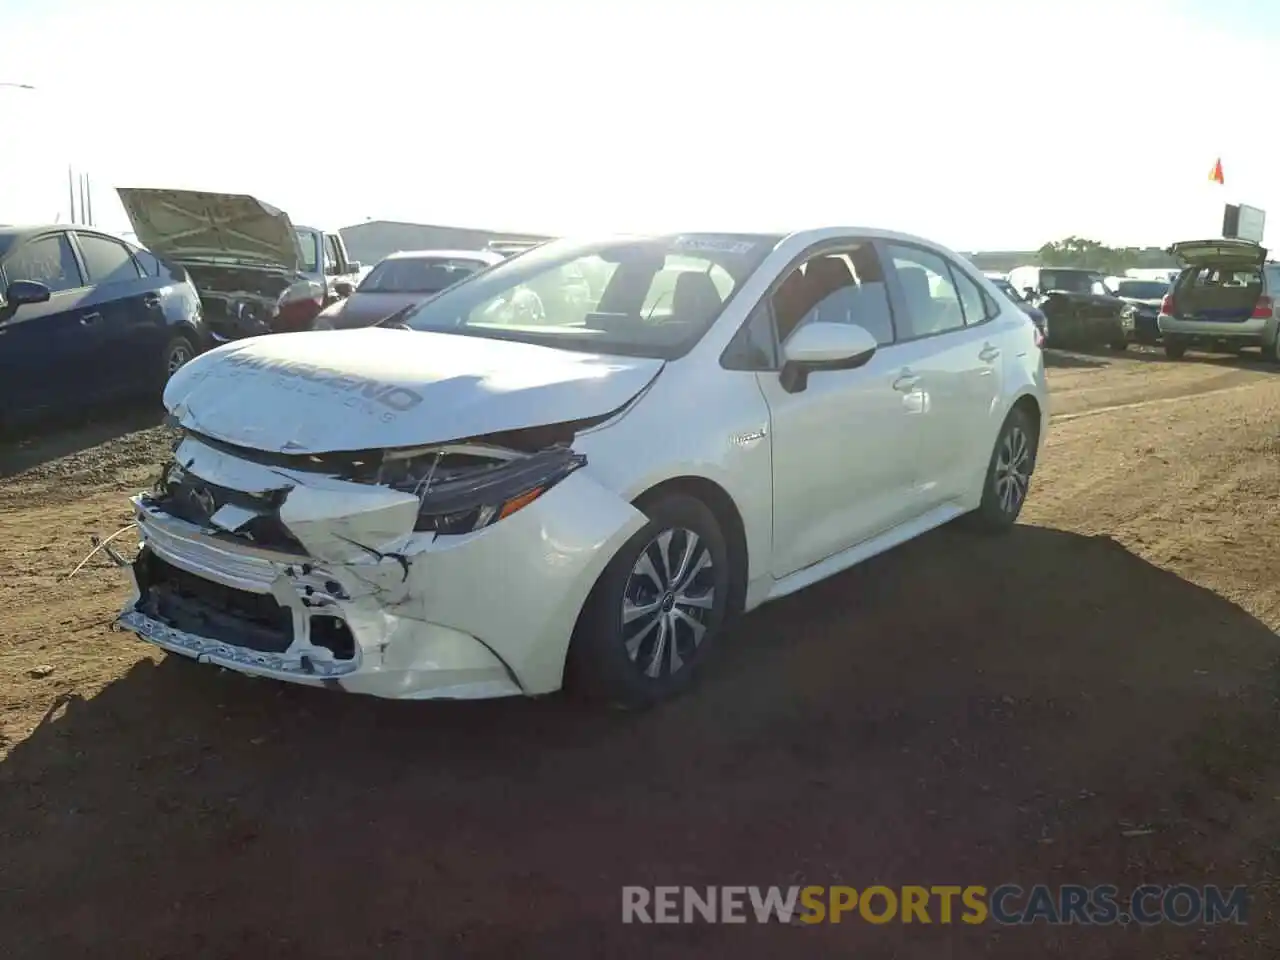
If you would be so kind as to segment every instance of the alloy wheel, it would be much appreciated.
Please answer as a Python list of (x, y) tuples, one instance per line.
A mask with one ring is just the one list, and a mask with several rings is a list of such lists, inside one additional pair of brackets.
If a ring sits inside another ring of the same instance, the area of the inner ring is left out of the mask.
[(167, 360), (166, 368), (169, 376), (173, 375), (191, 359), (191, 349), (184, 343), (176, 343), (171, 348)]
[(994, 486), (1001, 510), (1010, 515), (1016, 513), (1026, 496), (1029, 486), (1031, 470), (1031, 447), (1030, 440), (1023, 428), (1015, 424), (1010, 427), (1005, 434), (998, 450), (993, 477)]
[(675, 674), (694, 656), (706, 633), (709, 620), (715, 607), (714, 565), (709, 545), (687, 528), (666, 529), (652, 539), (640, 553), (624, 586), (621, 610), (622, 637), (628, 657), (645, 676), (654, 679)]

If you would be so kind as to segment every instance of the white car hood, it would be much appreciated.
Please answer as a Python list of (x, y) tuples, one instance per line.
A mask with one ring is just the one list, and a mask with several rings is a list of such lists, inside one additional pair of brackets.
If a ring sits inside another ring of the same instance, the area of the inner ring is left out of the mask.
[(271, 263), (294, 271), (298, 266), (298, 248), (293, 226), (287, 214), (250, 196), (168, 189), (116, 188), (139, 242), (157, 254), (174, 259), (198, 259), (212, 257), (227, 257)]
[(297, 454), (408, 447), (602, 416), (620, 408), (642, 391), (663, 368), (663, 360), (588, 354), (479, 337), (378, 328), (258, 336), (229, 343), (196, 358), (173, 375), (164, 392), (164, 405), (183, 427), (216, 440), (264, 451)]

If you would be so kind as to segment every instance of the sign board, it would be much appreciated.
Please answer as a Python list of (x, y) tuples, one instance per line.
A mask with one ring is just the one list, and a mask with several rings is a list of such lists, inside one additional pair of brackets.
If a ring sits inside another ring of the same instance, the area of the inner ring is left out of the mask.
[(1262, 243), (1265, 227), (1265, 211), (1245, 204), (1227, 204), (1224, 210), (1222, 232), (1223, 238), (1236, 238)]

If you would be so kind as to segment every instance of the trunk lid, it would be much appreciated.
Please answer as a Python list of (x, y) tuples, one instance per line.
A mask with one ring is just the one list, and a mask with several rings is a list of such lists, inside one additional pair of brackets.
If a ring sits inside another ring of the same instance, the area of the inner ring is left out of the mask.
[(306, 454), (417, 446), (603, 416), (621, 408), (648, 386), (664, 366), (663, 360), (571, 352), (550, 347), (450, 334), (374, 328), (305, 332), (282, 337), (256, 337), (227, 344), (190, 361), (171, 378), (164, 392), (164, 405), (183, 427), (214, 439), (267, 452)]
[(1178, 242), (1168, 248), (1168, 252), (1179, 259), (1186, 266), (1202, 266), (1212, 264), (1252, 266), (1260, 267), (1266, 259), (1267, 250), (1253, 241), (1229, 238)]
[(298, 249), (293, 227), (287, 214), (250, 196), (197, 191), (143, 188), (116, 188), (139, 241), (156, 254), (176, 260), (226, 258), (272, 264), (291, 271), (298, 270)]

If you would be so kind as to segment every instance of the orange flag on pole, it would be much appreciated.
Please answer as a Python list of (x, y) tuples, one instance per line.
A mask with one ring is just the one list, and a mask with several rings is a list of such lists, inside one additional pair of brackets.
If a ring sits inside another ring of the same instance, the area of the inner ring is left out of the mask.
[(1221, 185), (1225, 185), (1222, 162), (1218, 157), (1212, 169), (1209, 177), (1210, 181), (1215, 182)]

